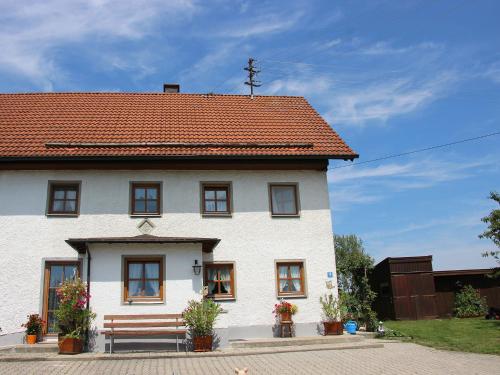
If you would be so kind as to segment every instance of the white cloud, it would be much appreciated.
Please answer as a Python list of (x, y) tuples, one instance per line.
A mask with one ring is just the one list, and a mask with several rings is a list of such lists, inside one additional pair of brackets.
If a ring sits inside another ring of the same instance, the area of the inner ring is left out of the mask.
[(417, 44), (413, 45), (409, 45), (401, 47), (394, 47), (390, 42), (386, 41), (378, 41), (371, 45), (362, 47), (354, 51), (354, 53), (376, 56), (385, 55), (402, 54), (424, 50), (438, 49), (442, 47), (434, 42), (424, 42)]
[(498, 171), (498, 159), (490, 156), (479, 161), (455, 160), (438, 160), (430, 158), (414, 159), (404, 163), (393, 163), (372, 167), (362, 167), (354, 166), (329, 170), (327, 175), (334, 204), (334, 209), (346, 207), (350, 205), (370, 203), (390, 197), (392, 193), (408, 190), (429, 188), (442, 183), (470, 178), (486, 170)]
[(379, 201), (383, 199), (383, 197), (378, 195), (373, 194), (354, 187), (350, 187), (346, 188), (340, 188), (330, 189), (329, 194), (330, 199), (330, 203), (332, 207), (333, 212), (336, 212), (348, 209), (350, 207), (355, 204), (366, 204), (373, 203)]
[(494, 82), (500, 84), (500, 62), (499, 62), (492, 64), (486, 71), (483, 75), (484, 77), (490, 79)]
[(239, 38), (244, 38), (282, 32), (290, 29), (296, 25), (303, 15), (302, 11), (291, 12), (267, 13), (265, 11), (263, 16), (257, 17), (253, 16), (249, 17), (247, 21), (241, 21), (231, 24), (224, 24), (224, 30), (216, 34), (220, 37)]
[(53, 82), (61, 73), (55, 62), (58, 47), (87, 40), (107, 40), (116, 38), (133, 39), (140, 39), (150, 32), (155, 22), (161, 19), (164, 24), (192, 14), (198, 9), (192, 0), (172, 0), (167, 3), (159, 0), (151, 1), (141, 1), (101, 0), (83, 1), (49, 0), (43, 1), (3, 2), (0, 6), (0, 43), (2, 50), (0, 57), (0, 69), (27, 77), (45, 90), (52, 90)]
[(329, 122), (362, 125), (369, 121), (385, 122), (392, 117), (413, 112), (444, 96), (458, 80), (457, 74), (450, 72), (435, 74), (433, 78), (423, 79), (418, 80), (411, 77), (392, 80), (386, 80), (367, 85), (343, 90), (334, 95), (329, 103), (330, 109), (323, 115)]

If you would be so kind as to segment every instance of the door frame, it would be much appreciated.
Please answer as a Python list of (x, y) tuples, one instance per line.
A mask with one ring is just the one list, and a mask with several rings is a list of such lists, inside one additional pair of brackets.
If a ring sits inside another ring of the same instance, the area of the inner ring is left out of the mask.
[(81, 279), (82, 271), (82, 259), (68, 259), (66, 260), (46, 260), (44, 263), (43, 295), (42, 314), (42, 319), (47, 323), (43, 325), (42, 334), (44, 335), (51, 336), (55, 336), (56, 334), (47, 332), (48, 314), (49, 283), (50, 281), (50, 267), (54, 265), (77, 265), (77, 269), (78, 275)]

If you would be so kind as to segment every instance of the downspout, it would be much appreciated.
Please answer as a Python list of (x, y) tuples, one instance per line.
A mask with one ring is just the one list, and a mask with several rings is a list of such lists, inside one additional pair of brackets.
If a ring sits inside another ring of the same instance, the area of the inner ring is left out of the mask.
[[(87, 295), (90, 296), (90, 280), (91, 260), (91, 256), (90, 251), (88, 247), (88, 245), (86, 245), (87, 265), (87, 291)], [(85, 345), (88, 351), (89, 345), (89, 330), (87, 330), (85, 334)], [(87, 298), (86, 307), (88, 311), (90, 308), (90, 298)]]

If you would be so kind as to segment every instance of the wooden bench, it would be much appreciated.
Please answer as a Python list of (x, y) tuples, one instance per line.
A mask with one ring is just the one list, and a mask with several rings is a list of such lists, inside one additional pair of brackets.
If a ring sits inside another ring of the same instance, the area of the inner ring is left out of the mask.
[(179, 352), (179, 337), (183, 338), (185, 344), (187, 330), (181, 314), (149, 314), (145, 315), (104, 315), (104, 328), (108, 329), (100, 332), (110, 337), (110, 355), (113, 351), (113, 346), (115, 337), (146, 336), (176, 336), (176, 347)]

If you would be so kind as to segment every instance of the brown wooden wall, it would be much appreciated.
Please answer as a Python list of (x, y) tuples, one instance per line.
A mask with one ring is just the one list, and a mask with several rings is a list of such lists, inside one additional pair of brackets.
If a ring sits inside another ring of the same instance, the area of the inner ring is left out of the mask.
[(432, 269), (432, 256), (423, 256), (421, 257), (387, 258), (375, 266), (370, 278), (372, 288), (377, 294), (373, 307), (380, 319), (403, 320), (426, 319), (431, 319), (437, 317), (436, 304), (436, 300)]
[(447, 272), (435, 272), (434, 277), (434, 281), (436, 290), (437, 306), (437, 310), (439, 317), (449, 317), (453, 316), (455, 294), (465, 285), (470, 285), (479, 291), (481, 296), (486, 297), (488, 307), (492, 307), (500, 309), (500, 279), (493, 279), (486, 276), (486, 272), (479, 270), (477, 274), (471, 273), (475, 270), (469, 270), (468, 274), (463, 271)]

